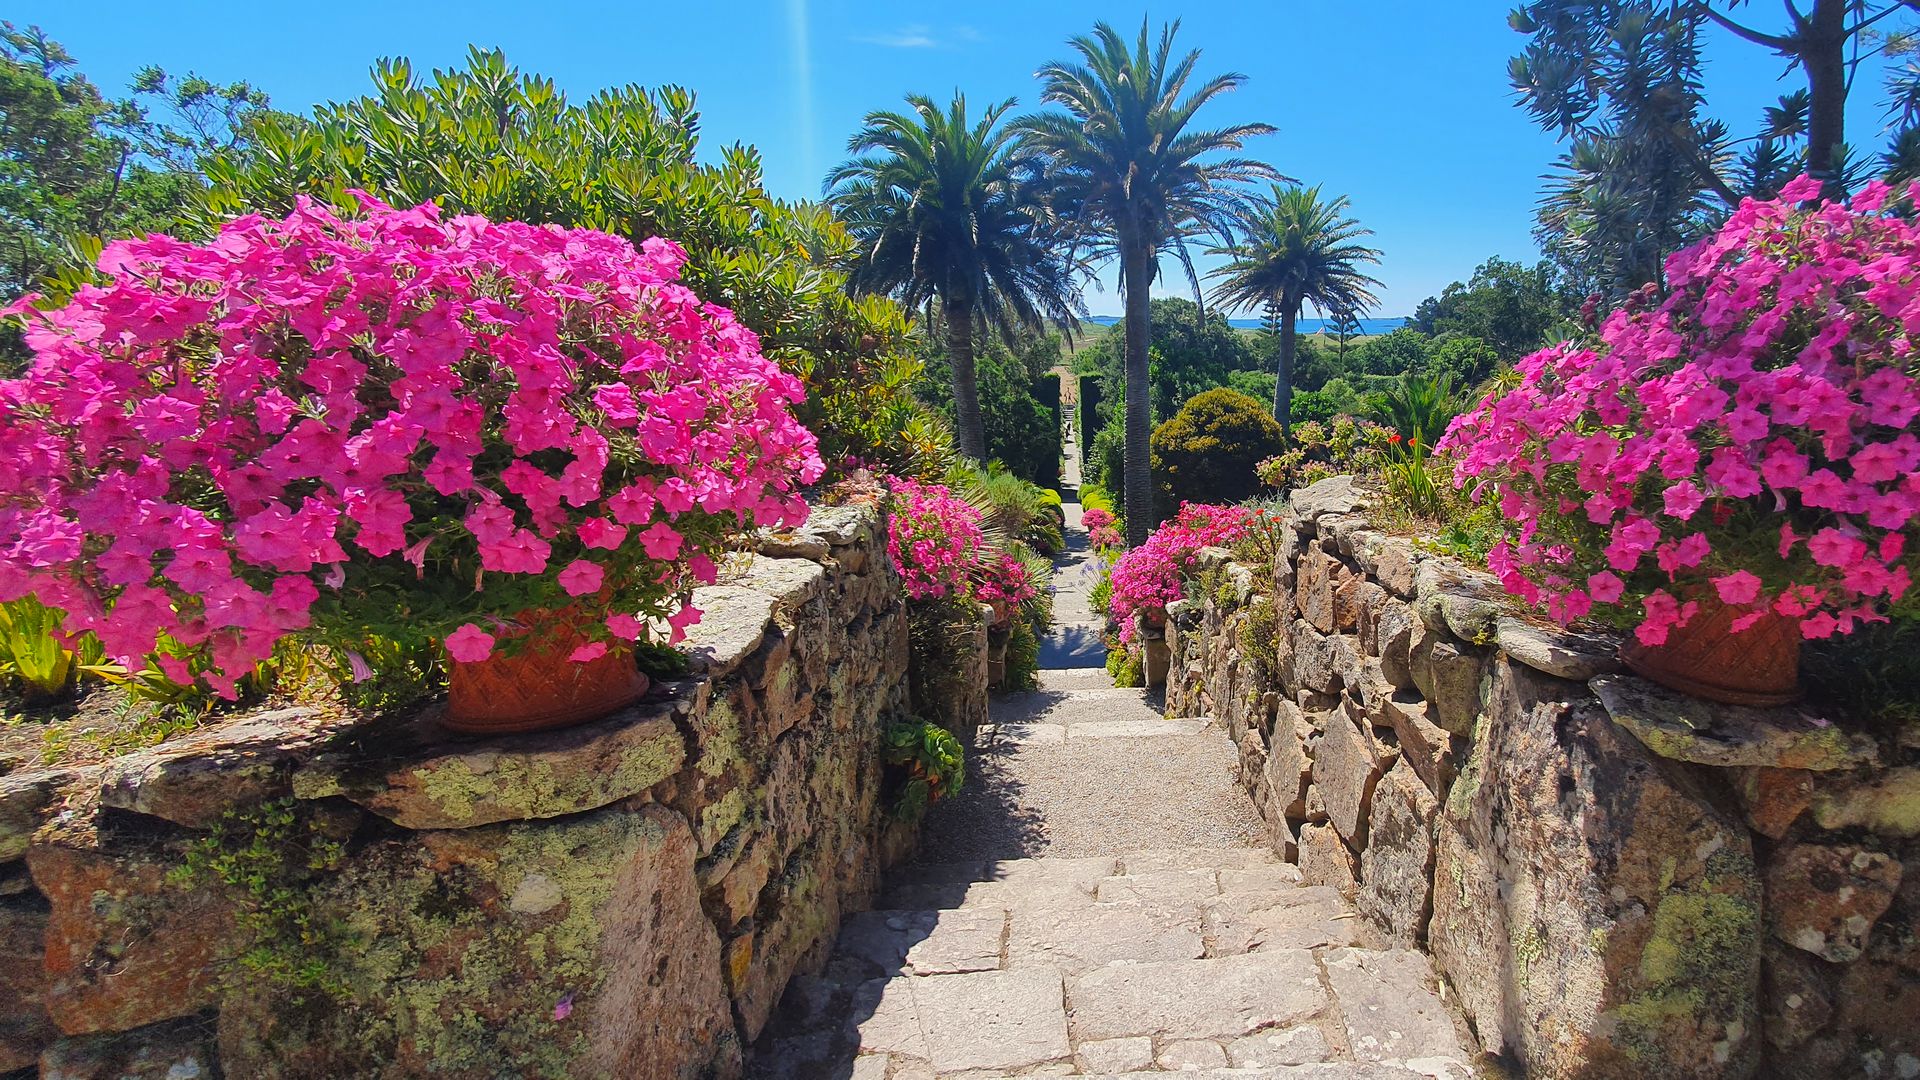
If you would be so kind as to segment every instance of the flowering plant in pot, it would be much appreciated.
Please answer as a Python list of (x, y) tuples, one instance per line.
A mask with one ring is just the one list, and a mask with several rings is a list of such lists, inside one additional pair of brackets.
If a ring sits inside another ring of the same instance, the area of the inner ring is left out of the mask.
[[(652, 622), (676, 636), (700, 614), (683, 603), (693, 584), (714, 579), (714, 556), (729, 535), (750, 525), (798, 524), (807, 511), (795, 491), (822, 472), (814, 438), (790, 414), (801, 385), (760, 354), (754, 335), (676, 282), (684, 253), (664, 240), (634, 245), (603, 233), (443, 216), (431, 205), (397, 211), (369, 200), (364, 216), (346, 221), (308, 203), (284, 220), (239, 217), (203, 246), (159, 236), (109, 245), (99, 263), (108, 280), (45, 312), (15, 304), (35, 359), (26, 376), (0, 384), (0, 600), (29, 593), (66, 612), (67, 629), (91, 631), (113, 657), (233, 696), (235, 683), (289, 636), (347, 651), (372, 638), (442, 642), (452, 663), (452, 725), (550, 726), (609, 711), (645, 688), (624, 648)], [(520, 673), (544, 676), (545, 686), (525, 697), (498, 682)]]
[(1646, 288), (1606, 319), (1594, 344), (1569, 343), (1542, 350), (1518, 364), (1518, 385), (1490, 396), (1455, 422), (1441, 448), (1457, 455), (1456, 483), (1474, 483), (1477, 498), (1497, 501), (1510, 529), (1488, 561), (1507, 588), (1562, 621), (1602, 615), (1634, 631), (1624, 656), (1642, 674), (1694, 694), (1740, 703), (1777, 703), (1793, 697), (1799, 641), (1849, 633), (1863, 622), (1911, 613), (1920, 526), (1920, 441), (1914, 429), (1920, 403), (1910, 325), (1920, 307), (1920, 226), (1880, 211), (1891, 193), (1871, 183), (1852, 203), (1800, 208), (1820, 184), (1801, 177), (1774, 202), (1745, 201), (1717, 234), (1667, 260), (1668, 295)]
[(1185, 597), (1184, 576), (1201, 547), (1231, 545), (1245, 535), (1253, 510), (1240, 506), (1183, 503), (1175, 517), (1159, 526), (1144, 543), (1123, 553), (1112, 567), (1109, 615), (1119, 625), (1120, 643), (1131, 646), (1136, 636), (1136, 621), (1155, 627), (1164, 625), (1167, 605)]

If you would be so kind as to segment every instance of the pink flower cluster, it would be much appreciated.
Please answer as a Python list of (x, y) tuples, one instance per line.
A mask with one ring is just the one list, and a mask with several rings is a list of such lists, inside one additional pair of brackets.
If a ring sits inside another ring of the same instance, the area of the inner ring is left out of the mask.
[(1457, 455), (1456, 484), (1479, 480), (1478, 497), (1497, 500), (1512, 529), (1488, 560), (1508, 589), (1569, 622), (1602, 605), (1623, 612), (1646, 644), (1660, 644), (1710, 597), (1740, 609), (1737, 630), (1772, 615), (1795, 619), (1808, 639), (1849, 632), (1861, 620), (1880, 620), (1912, 584), (1920, 525), (1920, 385), (1915, 378), (1914, 334), (1920, 331), (1920, 225), (1880, 211), (1891, 192), (1871, 183), (1852, 202), (1798, 209), (1820, 186), (1804, 176), (1771, 202), (1745, 201), (1716, 235), (1668, 259), (1669, 296), (1627, 305), (1606, 319), (1596, 348), (1569, 344), (1542, 350), (1519, 363), (1519, 386), (1492, 395), (1454, 423), (1440, 449)]
[(1117, 518), (1111, 512), (1101, 509), (1095, 508), (1086, 510), (1083, 515), (1083, 524), (1087, 531), (1091, 546), (1097, 550), (1105, 550), (1124, 547), (1125, 541), (1118, 528)]
[(974, 579), (975, 597), (982, 602), (1000, 606), (1010, 612), (1038, 596), (1038, 585), (1024, 560), (1011, 553), (1003, 553), (990, 562), (984, 561), (977, 567)]
[(1164, 617), (1166, 606), (1184, 597), (1184, 576), (1201, 547), (1230, 545), (1245, 536), (1252, 511), (1245, 507), (1183, 503), (1176, 516), (1156, 529), (1143, 544), (1124, 552), (1112, 567), (1109, 613), (1120, 625), (1121, 641), (1131, 643), (1135, 613), (1144, 612), (1151, 617)]
[(937, 484), (895, 479), (890, 485), (895, 497), (889, 520), (888, 551), (909, 598), (916, 599), (969, 596), (976, 568), (982, 560), (985, 540), (980, 511)]
[(692, 580), (712, 580), (712, 556), (728, 531), (755, 524), (798, 524), (807, 511), (795, 491), (821, 474), (815, 439), (791, 415), (803, 387), (760, 354), (756, 336), (676, 282), (686, 254), (665, 240), (641, 246), (595, 231), (441, 216), (432, 204), (398, 212), (368, 199), (365, 217), (345, 221), (305, 201), (284, 221), (242, 216), (204, 245), (158, 235), (109, 245), (99, 264), (109, 284), (82, 287), (65, 307), (41, 313), (16, 303), (35, 361), (25, 377), (0, 383), (0, 600), (32, 592), (131, 665), (149, 657), (176, 676), (202, 675), (224, 694), (288, 633), (352, 635), (398, 627), (443, 640), (456, 660), (482, 659), (517, 612), (587, 600), (605, 610), (608, 638), (637, 638), (645, 618), (670, 618), (676, 632), (699, 614), (678, 604)]

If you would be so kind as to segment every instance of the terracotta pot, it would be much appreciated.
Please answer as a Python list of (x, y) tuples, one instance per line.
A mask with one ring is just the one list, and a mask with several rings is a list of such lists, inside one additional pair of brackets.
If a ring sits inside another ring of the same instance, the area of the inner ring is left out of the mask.
[(1796, 621), (1773, 613), (1738, 633), (1733, 632), (1731, 623), (1743, 613), (1708, 594), (1697, 598), (1701, 610), (1683, 627), (1674, 629), (1663, 646), (1644, 646), (1631, 636), (1620, 648), (1620, 657), (1635, 674), (1691, 696), (1720, 703), (1763, 707), (1786, 704), (1799, 698), (1798, 670), (1802, 636)]
[(478, 735), (514, 734), (571, 726), (599, 719), (637, 701), (648, 690), (649, 678), (637, 669), (630, 648), (610, 646), (606, 654), (592, 661), (574, 662), (568, 656), (587, 639), (576, 630), (568, 611), (521, 616), (524, 629), (499, 637), (529, 639), (513, 656), (496, 653), (483, 661), (450, 663), (448, 702), (440, 723), (451, 732)]

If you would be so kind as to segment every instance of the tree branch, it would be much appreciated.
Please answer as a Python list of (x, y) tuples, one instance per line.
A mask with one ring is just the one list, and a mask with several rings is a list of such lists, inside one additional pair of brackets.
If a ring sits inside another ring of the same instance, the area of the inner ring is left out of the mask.
[[(1725, 29), (1751, 42), (1767, 46), (1783, 53), (1798, 55), (1799, 44), (1795, 39), (1767, 34), (1733, 21), (1715, 10), (1709, 5), (1702, 5), (1701, 9), (1708, 18)], [(1911, 3), (1920, 3), (1920, 0), (1906, 0)]]

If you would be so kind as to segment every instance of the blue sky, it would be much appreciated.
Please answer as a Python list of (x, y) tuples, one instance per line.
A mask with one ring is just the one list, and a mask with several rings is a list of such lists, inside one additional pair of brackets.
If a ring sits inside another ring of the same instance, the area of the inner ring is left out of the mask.
[[(248, 78), (288, 111), (363, 93), (375, 58), (403, 54), (420, 70), (459, 64), (469, 43), (503, 47), (512, 62), (552, 77), (577, 98), (608, 85), (679, 83), (698, 92), (709, 147), (744, 141), (762, 149), (769, 189), (783, 198), (812, 198), (864, 114), (916, 91), (942, 98), (958, 87), (980, 104), (1010, 96), (1037, 107), (1036, 66), (1064, 53), (1063, 41), (1104, 16), (1131, 33), (1143, 10), (1104, 3), (875, 4), (838, 0), (600, 4), (333, 0), (325, 4), (15, 0), (6, 19), (44, 26), (110, 94), (124, 92), (130, 73), (147, 62), (220, 80)], [(1506, 27), (1507, 0), (1382, 0), (1362, 5), (1336, 0), (1268, 0), (1257, 3), (1164, 4), (1144, 9), (1152, 18), (1182, 17), (1181, 43), (1203, 49), (1202, 72), (1239, 71), (1250, 81), (1216, 107), (1215, 123), (1263, 120), (1281, 129), (1249, 148), (1292, 177), (1346, 195), (1384, 253), (1381, 315), (1400, 316), (1487, 257), (1537, 258), (1530, 232), (1539, 179), (1557, 148), (1513, 103), (1505, 62), (1526, 40)], [(1709, 96), (1715, 109), (1744, 133), (1780, 92), (1804, 85), (1797, 74), (1781, 83), (1781, 62), (1753, 46), (1717, 38), (1709, 52)], [(1856, 144), (1877, 149), (1882, 141), (1874, 86), (1867, 82), (1854, 93), (1848, 134)], [(1106, 289), (1087, 295), (1095, 315), (1120, 310), (1109, 271)], [(1163, 292), (1185, 293), (1184, 278), (1169, 264)], [(1749, 8), (1758, 24), (1774, 9)]]

